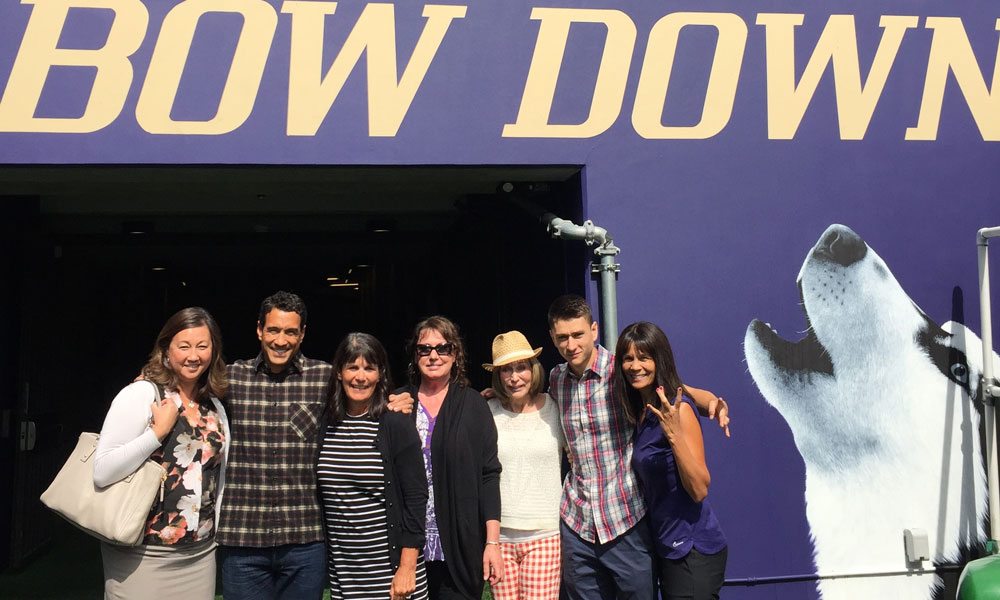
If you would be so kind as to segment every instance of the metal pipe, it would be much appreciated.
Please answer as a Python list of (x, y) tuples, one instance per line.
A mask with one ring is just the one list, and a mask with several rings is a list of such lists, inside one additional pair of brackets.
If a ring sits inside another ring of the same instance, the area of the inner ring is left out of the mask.
[(990, 539), (993, 552), (997, 552), (997, 541), (1000, 537), (1000, 482), (997, 471), (998, 459), (996, 427), (996, 399), (1000, 394), (1000, 390), (994, 385), (992, 331), (988, 251), (988, 239), (1000, 236), (1000, 227), (979, 229), (977, 235), (979, 274), (981, 330), (983, 356), (982, 379), (981, 386), (985, 408), (986, 443), (988, 486), (990, 517)]
[(541, 218), (553, 238), (582, 240), (589, 246), (597, 245), (593, 253), (600, 258), (592, 263), (591, 272), (598, 275), (600, 284), (599, 319), (601, 326), (601, 341), (605, 347), (613, 350), (617, 342), (618, 334), (616, 281), (620, 266), (614, 259), (621, 252), (605, 228), (596, 226), (590, 219), (579, 225), (549, 213), (545, 213)]
[(582, 240), (590, 247), (596, 243), (603, 245), (611, 240), (606, 229), (595, 225), (592, 221), (588, 220), (581, 225), (577, 225), (571, 221), (560, 218), (550, 213), (546, 213), (542, 218), (547, 221), (547, 228), (553, 238), (560, 238)]
[(614, 258), (620, 253), (620, 249), (614, 245), (612, 237), (605, 228), (595, 225), (590, 219), (579, 225), (546, 211), (536, 204), (521, 198), (515, 192), (517, 186), (509, 181), (499, 185), (499, 191), (508, 195), (508, 200), (521, 208), (545, 225), (552, 238), (584, 241), (588, 247), (594, 247), (594, 253), (597, 258), (591, 263), (591, 273), (598, 276), (600, 290), (598, 320), (601, 327), (601, 343), (607, 348), (614, 349), (618, 339), (617, 298), (616, 284), (620, 266)]
[(724, 585), (728, 587), (739, 586), (751, 586), (763, 584), (792, 583), (832, 579), (859, 578), (897, 576), (909, 576), (929, 574), (940, 574), (952, 572), (961, 572), (962, 565), (940, 565), (928, 569), (924, 568), (903, 570), (864, 572), (850, 572), (782, 575), (782, 576), (748, 577), (740, 578), (725, 578)]
[(988, 238), (996, 237), (1000, 237), (1000, 226), (995, 226), (997, 227), (985, 228), (980, 229), (977, 235), (977, 243), (982, 244), (986, 244)]
[(600, 312), (602, 335), (602, 343), (613, 352), (617, 343), (618, 333), (616, 281), (621, 266), (615, 262), (615, 257), (620, 250), (612, 244), (610, 238), (607, 243), (594, 251), (600, 258), (600, 262), (592, 262), (592, 272), (599, 273), (600, 283)]

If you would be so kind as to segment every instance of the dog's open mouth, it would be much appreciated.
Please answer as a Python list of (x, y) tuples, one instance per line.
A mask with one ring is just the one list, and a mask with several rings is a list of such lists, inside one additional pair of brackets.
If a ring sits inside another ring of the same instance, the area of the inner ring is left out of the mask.
[(834, 376), (833, 365), (825, 349), (814, 334), (808, 315), (806, 314), (808, 326), (806, 336), (797, 342), (790, 342), (782, 338), (765, 323), (757, 319), (752, 320), (750, 327), (757, 340), (769, 354), (775, 366), (790, 373), (818, 372)]

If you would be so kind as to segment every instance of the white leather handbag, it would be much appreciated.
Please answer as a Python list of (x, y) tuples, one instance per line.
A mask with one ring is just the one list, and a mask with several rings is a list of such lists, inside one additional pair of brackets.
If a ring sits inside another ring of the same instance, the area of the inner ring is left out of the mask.
[[(112, 544), (130, 546), (139, 545), (143, 539), (147, 517), (158, 493), (162, 501), (166, 471), (160, 464), (147, 460), (133, 474), (102, 489), (93, 482), (93, 463), (99, 437), (96, 433), (85, 432), (80, 435), (77, 445), (53, 481), (40, 498), (45, 505), (74, 525), (95, 537)], [(157, 389), (157, 400), (160, 396), (159, 387), (154, 385)]]

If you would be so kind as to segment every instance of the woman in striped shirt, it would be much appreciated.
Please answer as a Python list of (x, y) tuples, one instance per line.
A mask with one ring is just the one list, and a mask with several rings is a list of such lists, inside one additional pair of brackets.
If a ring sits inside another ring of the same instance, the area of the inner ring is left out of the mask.
[(317, 487), (324, 513), (329, 555), (328, 568), (332, 599), (362, 599), (423, 600), (427, 598), (427, 583), (421, 551), (425, 542), (425, 515), (428, 496), (420, 441), (411, 416), (386, 410), (391, 385), (386, 351), (375, 337), (363, 333), (350, 333), (339, 344), (333, 359), (333, 374), (324, 421), (321, 425), (317, 466)]

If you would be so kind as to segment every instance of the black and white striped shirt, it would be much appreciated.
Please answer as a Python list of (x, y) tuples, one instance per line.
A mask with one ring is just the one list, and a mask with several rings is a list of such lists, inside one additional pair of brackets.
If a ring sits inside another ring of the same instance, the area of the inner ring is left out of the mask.
[[(324, 511), (329, 555), (328, 568), (332, 600), (367, 598), (385, 600), (388, 596), (394, 572), (390, 564), (383, 463), (376, 445), (378, 423), (362, 417), (348, 417), (336, 427), (327, 427), (317, 467), (317, 482)], [(419, 600), (427, 597), (426, 578), (421, 560), (416, 575), (416, 590), (410, 599)]]

